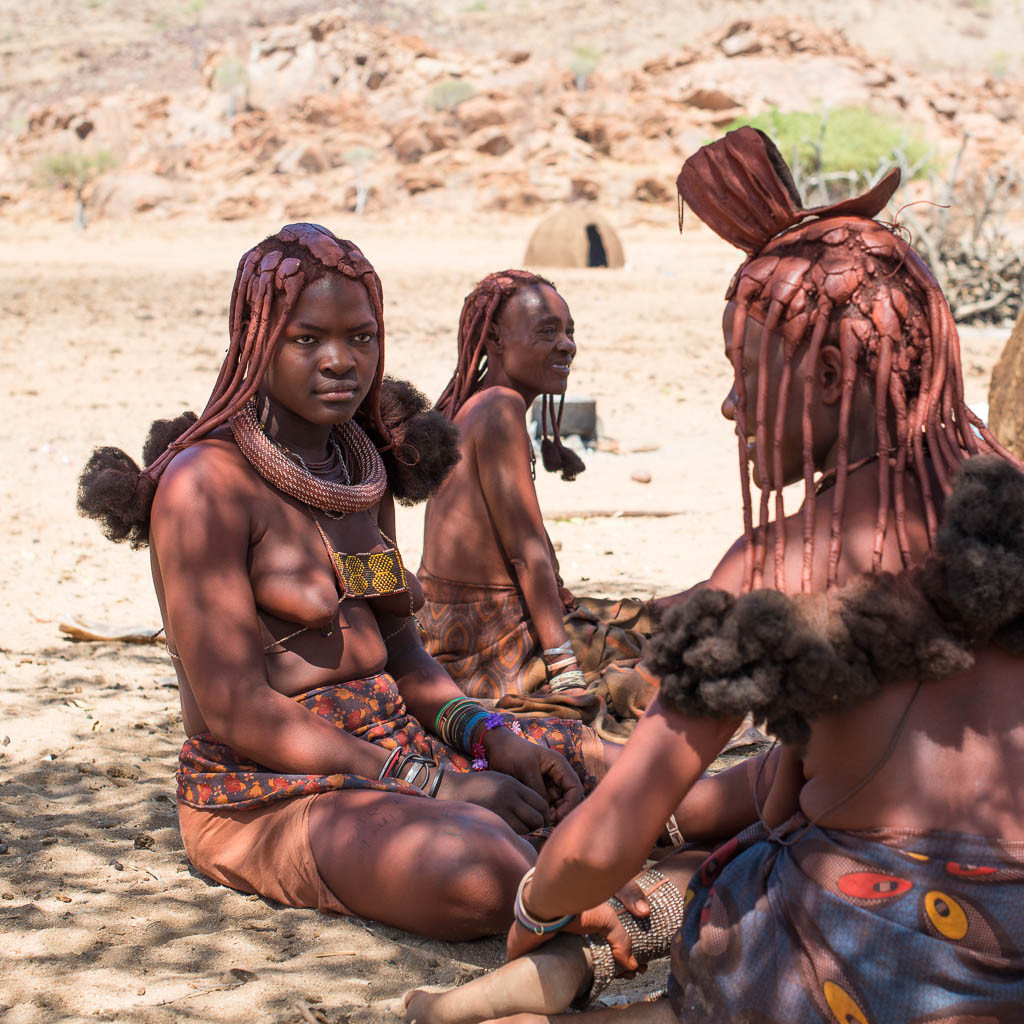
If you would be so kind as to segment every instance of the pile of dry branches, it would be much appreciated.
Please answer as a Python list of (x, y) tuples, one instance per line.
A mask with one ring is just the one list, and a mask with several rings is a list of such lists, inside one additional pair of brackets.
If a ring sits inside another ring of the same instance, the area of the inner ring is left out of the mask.
[[(932, 269), (959, 323), (1006, 325), (1015, 322), (1024, 303), (1024, 246), (1009, 237), (1010, 218), (1024, 212), (1024, 176), (1010, 162), (960, 173), (971, 136), (965, 135), (948, 181), (932, 180), (934, 202), (909, 204), (900, 210), (895, 221), (909, 232), (910, 240)], [(870, 188), (895, 165), (901, 168), (904, 184), (909, 182), (922, 171), (922, 165), (913, 165), (898, 151), (894, 161), (881, 164), (871, 175), (860, 172), (794, 174), (807, 206), (836, 200)], [(1024, 227), (1018, 220), (1018, 235)]]
[(942, 206), (915, 206), (904, 210), (900, 219), (910, 230), (914, 245), (929, 264), (945, 294), (958, 323), (1014, 323), (1020, 312), (1024, 293), (1024, 258), (1019, 244), (1014, 244), (1008, 233), (1008, 216), (1021, 209), (1024, 178), (1015, 167), (1005, 163), (959, 176), (961, 160), (969, 139), (965, 138), (951, 175), (941, 192)]

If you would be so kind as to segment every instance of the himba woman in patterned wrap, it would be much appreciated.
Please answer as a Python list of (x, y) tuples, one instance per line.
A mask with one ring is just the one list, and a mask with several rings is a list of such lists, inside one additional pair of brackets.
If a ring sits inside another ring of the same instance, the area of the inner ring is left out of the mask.
[(81, 478), (79, 509), (101, 520), (110, 538), (150, 547), (153, 577), (180, 688), (185, 741), (178, 764), (179, 819), (185, 848), (194, 866), (221, 883), (291, 905), (358, 914), (429, 936), (463, 940), (507, 928), (516, 882), (536, 856), (525, 835), (539, 836), (578, 802), (603, 768), (599, 739), (579, 722), (516, 721), (485, 711), (463, 694), (420, 644), (413, 613), (423, 600), (415, 577), (405, 570), (394, 542), (394, 498), (423, 500), (458, 458), (455, 431), (412, 388), (383, 378), (385, 338), (380, 279), (358, 248), (316, 225), (294, 223), (242, 255), (231, 300), (229, 350), (204, 413), (156, 423), (145, 448), (143, 471), (119, 448), (97, 449)]
[[(899, 183), (895, 172), (863, 196), (814, 210), (803, 209), (788, 169), (767, 136), (743, 127), (688, 158), (678, 179), (681, 199), (716, 232), (748, 254), (728, 289), (723, 333), (735, 380), (721, 411), (737, 428), (745, 530), (707, 581), (678, 596), (647, 656), (662, 685), (620, 757), (593, 794), (558, 827), (518, 890), (507, 966), (448, 994), (411, 993), (407, 1015), (423, 1024), (450, 1024), (518, 1015), (519, 1024), (546, 1018), (655, 956), (672, 956), (667, 998), (599, 1012), (606, 1019), (776, 1024), (923, 1024), (1019, 1021), (1024, 998), (1024, 515), (1024, 472), (965, 404), (956, 326), (934, 277), (909, 244), (876, 217)], [(780, 738), (773, 779), (759, 789), (760, 820), (709, 854), (679, 851), (637, 876), (664, 813), (686, 793), (748, 710)], [(804, 481), (802, 508), (786, 516), (781, 489)]]
[(561, 410), (577, 349), (572, 313), (552, 282), (527, 271), (512, 269), (487, 275), (466, 297), (459, 321), (456, 369), (435, 408), (459, 427), (462, 459), (428, 503), (424, 519), (423, 559), (418, 574), (426, 598), (422, 619), (425, 645), (469, 696), (498, 700), (498, 707), (588, 721), (607, 737), (622, 743), (654, 692), (655, 679), (636, 667), (644, 641), (654, 628), (649, 611), (641, 601), (577, 598), (563, 585), (555, 552), (545, 529), (534, 480), (536, 471), (533, 445), (526, 427), (526, 412), (541, 398), (541, 461), (545, 469), (571, 481), (585, 468), (582, 461), (560, 438)]

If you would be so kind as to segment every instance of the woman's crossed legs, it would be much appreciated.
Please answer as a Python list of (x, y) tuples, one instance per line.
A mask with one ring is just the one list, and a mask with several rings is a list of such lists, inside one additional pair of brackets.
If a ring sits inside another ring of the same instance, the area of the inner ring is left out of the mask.
[[(539, 1024), (546, 1020), (561, 1020), (556, 1015), (566, 1010), (575, 998), (590, 988), (595, 975), (589, 947), (581, 936), (562, 933), (530, 953), (460, 987), (439, 993), (416, 990), (406, 996), (406, 1020), (420, 1024), (478, 1024), (482, 1021), (500, 1021), (504, 1024)], [(597, 1024), (667, 1024), (676, 1020), (665, 998), (651, 1002), (597, 1010), (590, 1014)], [(707, 855), (706, 851), (689, 850), (666, 857), (658, 863), (658, 868), (680, 892), (685, 891), (693, 874)], [(579, 1022), (582, 1016), (573, 1013), (565, 1022)], [(681, 925), (681, 919), (673, 924), (673, 931)]]

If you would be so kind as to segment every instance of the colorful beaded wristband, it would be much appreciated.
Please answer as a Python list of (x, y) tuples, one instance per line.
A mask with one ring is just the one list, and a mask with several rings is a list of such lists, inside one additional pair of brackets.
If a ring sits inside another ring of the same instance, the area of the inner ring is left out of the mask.
[(531, 867), (524, 875), (519, 885), (514, 904), (514, 916), (516, 920), (522, 927), (539, 936), (553, 933), (562, 930), (573, 918), (575, 914), (568, 914), (561, 918), (547, 921), (540, 920), (532, 916), (525, 908), (523, 901), (523, 896), (526, 883), (533, 878), (535, 868)]
[(504, 718), (496, 712), (491, 712), (485, 716), (480, 724), (480, 729), (470, 748), (473, 759), (471, 763), (471, 769), (475, 771), (483, 771), (490, 767), (482, 741), (484, 736), (489, 730), (500, 727), (505, 724)]
[(434, 732), (444, 743), (465, 753), (469, 753), (469, 744), (468, 733), (472, 731), (472, 723), (486, 716), (487, 712), (478, 702), (469, 698), (459, 697), (445, 703), (435, 717)]

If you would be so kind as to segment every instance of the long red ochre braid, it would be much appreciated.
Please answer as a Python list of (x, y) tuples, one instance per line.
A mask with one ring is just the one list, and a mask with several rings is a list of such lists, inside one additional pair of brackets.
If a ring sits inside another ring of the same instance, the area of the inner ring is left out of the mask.
[[(906, 524), (906, 473), (912, 472), (921, 495), (929, 538), (933, 543), (938, 524), (938, 502), (950, 492), (956, 466), (972, 453), (993, 452), (1020, 467), (964, 402), (958, 333), (951, 311), (934, 277), (912, 246), (874, 219), (899, 182), (891, 175), (866, 195), (821, 209), (803, 210), (782, 159), (765, 135), (748, 128), (729, 134), (688, 159), (678, 180), (680, 195), (720, 236), (751, 253), (730, 284), (727, 299), (736, 301), (731, 331), (744, 520), (746, 589), (763, 588), (769, 535), (774, 540), (774, 588), (786, 589), (782, 453), (783, 428), (789, 401), (801, 400), (804, 492), (801, 590), (813, 589), (816, 484), (811, 410), (815, 369), (822, 345), (836, 346), (842, 367), (838, 447), (827, 568), (827, 587), (837, 585), (847, 484), (853, 395), (861, 378), (872, 383), (878, 460), (878, 490), (872, 571), (879, 572), (890, 512), (894, 513), (896, 534), (904, 566), (912, 559)], [(750, 316), (761, 323), (757, 393), (754, 397), (755, 464), (762, 486), (757, 531), (754, 527), (748, 449), (749, 399), (742, 370), (745, 334)], [(773, 338), (782, 342), (783, 366), (776, 396), (767, 394)], [(793, 381), (793, 366), (803, 353), (804, 379)], [(769, 415), (774, 425), (772, 451), (767, 446)], [(931, 469), (942, 495), (933, 493)]]
[(380, 417), (380, 391), (384, 365), (385, 342), (381, 283), (371, 264), (353, 242), (339, 239), (320, 225), (297, 223), (286, 226), (244, 254), (239, 263), (231, 296), (229, 348), (205, 409), (195, 422), (141, 472), (155, 483), (175, 454), (223, 424), (252, 398), (263, 379), (290, 314), (305, 285), (326, 272), (337, 272), (363, 284), (378, 324), (379, 359), (373, 384), (356, 417), (386, 441), (390, 436)]

